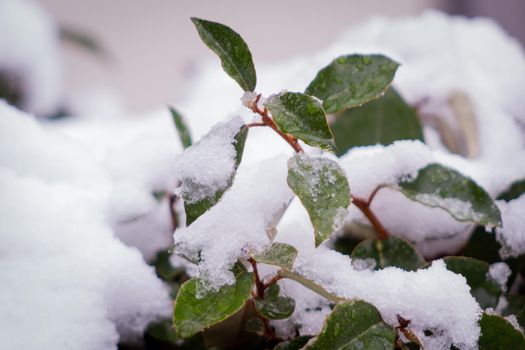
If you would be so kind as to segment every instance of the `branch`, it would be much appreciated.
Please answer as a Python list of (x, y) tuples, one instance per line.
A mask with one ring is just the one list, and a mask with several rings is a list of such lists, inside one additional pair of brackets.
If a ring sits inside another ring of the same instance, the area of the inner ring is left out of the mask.
[(352, 203), (356, 205), (367, 218), (377, 232), (380, 239), (387, 239), (390, 235), (388, 231), (385, 228), (371, 209), (369, 202), (357, 197), (353, 197)]
[(261, 94), (258, 94), (254, 102), (249, 105), (249, 108), (255, 113), (261, 116), (263, 122), (254, 122), (245, 125), (249, 127), (267, 126), (271, 128), (289, 144), (293, 148), (296, 153), (303, 153), (304, 151), (296, 138), (289, 134), (284, 133), (278, 129), (272, 118), (268, 115), (268, 110), (265, 108), (261, 110), (258, 106), (258, 103), (261, 97)]
[(246, 260), (251, 264), (255, 278), (255, 284), (257, 292), (257, 298), (260, 299), (264, 299), (264, 294), (265, 286), (263, 282), (261, 280), (259, 275), (256, 261), (252, 258), (251, 257)]

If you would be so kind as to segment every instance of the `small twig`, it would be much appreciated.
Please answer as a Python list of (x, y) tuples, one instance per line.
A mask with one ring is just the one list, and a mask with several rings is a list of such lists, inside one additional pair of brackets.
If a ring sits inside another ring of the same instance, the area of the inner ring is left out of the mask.
[(289, 134), (284, 133), (278, 129), (272, 118), (270, 117), (266, 108), (262, 109), (259, 108), (258, 103), (261, 97), (261, 94), (258, 94), (254, 102), (250, 105), (250, 109), (255, 113), (260, 115), (262, 119), (262, 122), (256, 122), (250, 123), (245, 126), (249, 127), (266, 126), (271, 128), (289, 144), (293, 148), (296, 153), (303, 153), (304, 151), (296, 138)]
[(171, 218), (172, 227), (172, 231), (175, 231), (177, 228), (179, 223), (178, 222), (178, 217), (174, 207), (178, 199), (178, 196), (173, 193), (169, 193), (168, 196), (168, 200), (169, 210)]
[(387, 185), (382, 184), (380, 185), (379, 185), (373, 190), (369, 196), (368, 200), (367, 201), (368, 206), (370, 206), (372, 202), (379, 190), (385, 187), (387, 187)]
[(267, 126), (267, 124), (262, 122), (251, 122), (253, 123), (249, 123), (245, 125), (246, 127), (251, 128), (249, 127), (254, 127)]
[(261, 281), (256, 262), (253, 258), (251, 258), (251, 257), (247, 259), (250, 264), (251, 264), (255, 278), (255, 285), (257, 292), (257, 298), (260, 299), (264, 299), (264, 293), (265, 287), (263, 282)]
[(277, 273), (283, 276), (283, 278), (287, 278), (295, 281), (301, 284), (305, 287), (313, 291), (327, 299), (335, 303), (337, 303), (346, 300), (338, 296), (326, 290), (326, 289), (312, 281), (305, 278), (297, 273), (286, 270), (281, 270)]
[(353, 197), (352, 203), (356, 205), (367, 218), (370, 222), (378, 234), (379, 239), (387, 239), (390, 235), (388, 231), (385, 228), (371, 209), (368, 201), (357, 197)]
[(266, 289), (270, 287), (272, 285), (276, 283), (280, 280), (284, 278), (284, 276), (280, 274), (276, 274), (270, 279), (266, 282), (264, 284), (264, 289)]

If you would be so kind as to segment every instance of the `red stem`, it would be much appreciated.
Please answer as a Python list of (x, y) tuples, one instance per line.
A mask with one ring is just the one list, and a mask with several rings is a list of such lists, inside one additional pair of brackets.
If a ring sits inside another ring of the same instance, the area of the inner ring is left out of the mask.
[(267, 126), (271, 128), (287, 142), (293, 148), (296, 153), (303, 153), (304, 151), (298, 142), (296, 138), (289, 134), (286, 134), (279, 130), (273, 120), (268, 114), (266, 107), (262, 110), (258, 107), (258, 103), (261, 97), (261, 94), (258, 94), (254, 102), (251, 106), (251, 110), (255, 113), (259, 114), (262, 118), (262, 122), (257, 122), (246, 124), (247, 127)]
[(354, 197), (352, 203), (356, 205), (367, 218), (370, 222), (378, 234), (379, 239), (387, 239), (390, 235), (388, 232), (373, 212), (370, 207), (370, 202), (364, 200), (360, 198)]
[(264, 299), (264, 292), (265, 288), (264, 284), (261, 280), (259, 275), (256, 261), (252, 258), (248, 258), (248, 262), (251, 264), (255, 277), (255, 284), (257, 292), (257, 298), (260, 299)]

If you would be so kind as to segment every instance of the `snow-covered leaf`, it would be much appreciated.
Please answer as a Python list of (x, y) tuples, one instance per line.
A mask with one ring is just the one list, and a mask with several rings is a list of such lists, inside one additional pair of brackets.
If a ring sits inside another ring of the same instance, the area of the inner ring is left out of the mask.
[(525, 179), (524, 179), (513, 182), (508, 189), (499, 195), (498, 198), (500, 200), (510, 201), (519, 197), (523, 194), (525, 193)]
[(512, 326), (512, 324), (500, 316), (496, 315), (483, 314), (480, 321), (481, 335), (478, 342), (479, 346), (479, 350), (507, 350), (511, 349), (516, 350), (525, 350), (525, 338), (523, 334)]
[(178, 335), (187, 338), (207, 328), (224, 320), (239, 311), (250, 297), (254, 279), (254, 274), (239, 270), (236, 275), (236, 282), (232, 285), (225, 285), (217, 291), (209, 291), (203, 296), (197, 296), (197, 289), (199, 281), (195, 278), (188, 281), (182, 285), (176, 298), (173, 317), (173, 322)]
[(421, 255), (416, 250), (414, 246), (405, 240), (395, 237), (390, 237), (384, 240), (378, 239), (369, 239), (365, 240), (356, 246), (352, 253), (353, 262), (356, 259), (364, 260), (371, 259), (375, 262), (375, 268), (376, 270), (391, 266), (398, 267), (408, 271), (414, 271), (424, 266), (425, 262)]
[(333, 136), (328, 125), (327, 119), (321, 103), (317, 99), (301, 93), (285, 92), (270, 98), (266, 105), (270, 112), (278, 128), (285, 133), (290, 134), (300, 139), (309, 145), (321, 148), (330, 151), (335, 151), (335, 144)]
[(501, 226), (501, 215), (499, 209), (486, 191), (472, 180), (455, 170), (436, 163), (433, 163), (420, 170), (415, 178), (402, 181), (399, 184), (401, 192), (410, 199), (431, 207), (439, 207), (450, 213), (453, 217), (459, 221), (469, 221), (482, 225)]
[(476, 299), (482, 308), (495, 307), (502, 292), (501, 287), (495, 280), (489, 278), (489, 271), (490, 265), (486, 262), (471, 258), (460, 256), (456, 256), (454, 257), (448, 257), (444, 258), (448, 270), (460, 274), (466, 278), (468, 284), (471, 288), (471, 293)]
[(241, 161), (248, 130), (239, 118), (216, 126), (198, 142), (186, 150), (175, 162), (177, 177), (182, 181), (182, 195), (186, 216), (186, 224), (189, 225), (219, 201), (226, 190), (231, 187), (237, 168)]
[(293, 312), (295, 308), (295, 302), (292, 298), (279, 296), (279, 287), (277, 284), (273, 284), (265, 291), (264, 295), (264, 299), (255, 299), (255, 306), (259, 314), (266, 318), (274, 320), (288, 318)]
[(189, 148), (192, 144), (192, 140), (191, 135), (182, 115), (178, 111), (172, 107), (169, 107), (170, 112), (181, 143), (184, 149)]
[(343, 171), (336, 162), (327, 158), (317, 157), (312, 157), (302, 154), (297, 154), (288, 161), (288, 174), (287, 181), (289, 186), (299, 198), (306, 209), (314, 228), (315, 234), (315, 241), (316, 247), (329, 237), (332, 232), (339, 228), (346, 214), (350, 201), (350, 190), (347, 178)]
[(296, 248), (288, 244), (279, 242), (273, 243), (261, 253), (253, 256), (254, 259), (259, 263), (263, 263), (278, 266), (290, 270), (293, 268), (293, 264), (298, 253)]
[(310, 95), (320, 98), (323, 102), (323, 106), (327, 113), (335, 113), (345, 109), (361, 105), (382, 95), (390, 84), (399, 65), (398, 63), (382, 55), (348, 55), (338, 57), (327, 66), (321, 70), (307, 88), (305, 92)]
[(230, 28), (222, 24), (197, 18), (191, 18), (191, 19), (198, 31), (201, 40), (213, 51), (219, 56), (224, 71), (238, 83), (244, 91), (254, 91), (256, 84), (256, 73), (251, 53), (247, 45), (240, 35)]
[(397, 140), (413, 139), (424, 140), (421, 126), (415, 110), (405, 102), (401, 96), (391, 86), (384, 95), (360, 107), (347, 110), (338, 115), (332, 127), (337, 149), (337, 154), (340, 155), (344, 154), (351, 148), (358, 146), (363, 146), (379, 144), (388, 145)]
[(324, 326), (320, 333), (316, 337), (309, 341), (303, 349), (314, 350), (353, 349), (394, 350), (395, 332), (393, 328), (384, 323), (378, 310), (372, 305), (363, 301), (358, 300), (340, 303), (335, 307), (330, 315), (326, 318)]

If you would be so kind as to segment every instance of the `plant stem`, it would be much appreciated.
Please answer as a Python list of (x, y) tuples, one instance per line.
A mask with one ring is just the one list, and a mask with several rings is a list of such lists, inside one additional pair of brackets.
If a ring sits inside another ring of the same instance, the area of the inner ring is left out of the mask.
[(378, 234), (379, 239), (387, 239), (390, 235), (388, 231), (385, 228), (371, 209), (369, 202), (357, 197), (353, 197), (352, 203), (356, 205), (367, 218), (370, 222)]
[(265, 283), (264, 284), (264, 289), (266, 289), (270, 287), (272, 285), (276, 283), (280, 280), (284, 278), (285, 277), (280, 274), (279, 273), (275, 275), (269, 280)]
[(281, 270), (277, 273), (284, 278), (287, 278), (295, 281), (299, 283), (305, 287), (313, 291), (331, 301), (336, 303), (346, 300), (338, 296), (329, 292), (321, 286), (312, 281), (305, 278), (297, 273), (286, 270)]
[(261, 280), (258, 270), (256, 261), (252, 258), (251, 257), (247, 259), (250, 264), (251, 264), (255, 278), (255, 285), (257, 293), (257, 298), (260, 299), (264, 299), (264, 292), (265, 288), (264, 284)]
[(178, 225), (178, 219), (177, 214), (174, 207), (177, 201), (178, 197), (178, 196), (173, 193), (169, 193), (168, 196), (168, 201), (170, 216), (171, 216), (172, 230), (173, 232), (177, 229)]
[(303, 153), (304, 151), (296, 138), (289, 134), (284, 133), (278, 129), (272, 118), (268, 115), (268, 110), (265, 108), (261, 110), (258, 106), (258, 103), (262, 95), (258, 94), (254, 103), (250, 107), (253, 112), (258, 114), (262, 117), (262, 122), (254, 122), (245, 125), (249, 127), (267, 126), (271, 128), (289, 144), (293, 148), (296, 153)]

